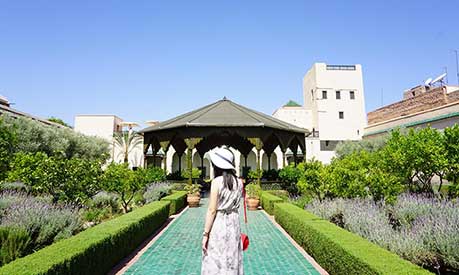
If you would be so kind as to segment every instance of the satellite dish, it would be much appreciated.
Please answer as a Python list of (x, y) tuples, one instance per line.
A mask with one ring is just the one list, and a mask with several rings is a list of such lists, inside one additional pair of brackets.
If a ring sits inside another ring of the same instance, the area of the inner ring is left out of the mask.
[(438, 82), (442, 82), (442, 80), (446, 77), (447, 73), (443, 73), (443, 74), (434, 79), (431, 83), (432, 84)]
[(432, 82), (432, 78), (427, 78), (429, 79), (425, 80), (424, 84), (427, 86), (429, 86)]

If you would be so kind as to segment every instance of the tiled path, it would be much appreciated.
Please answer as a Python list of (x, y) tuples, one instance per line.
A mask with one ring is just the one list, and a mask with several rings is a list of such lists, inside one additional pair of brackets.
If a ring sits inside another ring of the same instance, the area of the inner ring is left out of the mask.
[[(201, 264), (201, 243), (207, 205), (207, 198), (202, 198), (200, 207), (186, 209), (140, 257), (134, 264), (130, 266), (124, 274), (200, 274)], [(244, 274), (320, 274), (315, 268), (271, 221), (263, 211), (247, 211), (248, 217), (248, 229), (243, 222), (243, 213), (241, 208), (241, 220), (242, 232), (248, 232), (250, 239), (250, 246), (244, 253)]]

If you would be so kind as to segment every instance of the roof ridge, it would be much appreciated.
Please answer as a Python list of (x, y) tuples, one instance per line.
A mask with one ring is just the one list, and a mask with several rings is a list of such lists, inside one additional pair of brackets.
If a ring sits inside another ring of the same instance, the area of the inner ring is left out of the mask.
[(194, 118), (186, 122), (189, 123), (190, 123), (195, 120), (201, 117), (218, 106), (224, 102), (224, 101), (228, 101), (225, 96), (225, 98), (222, 100), (220, 100), (211, 104), (209, 105), (215, 105), (213, 106), (209, 106), (208, 104), (209, 108), (208, 109)]

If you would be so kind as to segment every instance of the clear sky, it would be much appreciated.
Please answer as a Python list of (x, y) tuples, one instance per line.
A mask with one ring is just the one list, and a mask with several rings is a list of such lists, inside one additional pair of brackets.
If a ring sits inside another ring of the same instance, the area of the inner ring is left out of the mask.
[(163, 120), (220, 99), (224, 96), (248, 107), (270, 114), (290, 99), (303, 103), (302, 94), (302, 78), (314, 61), (332, 64), (363, 64), (367, 112), (381, 106), (381, 89), (384, 105), (401, 99), (403, 90), (421, 83), (425, 79), (441, 74), (447, 66), (449, 84), (457, 84), (454, 49), (459, 49), (459, 0), (435, 1), (252, 1), (110, 1), (0, 1), (0, 93), (15, 103), (14, 108), (42, 117), (56, 116), (71, 124), (76, 114), (115, 114), (126, 120), (141, 122), (148, 120)]

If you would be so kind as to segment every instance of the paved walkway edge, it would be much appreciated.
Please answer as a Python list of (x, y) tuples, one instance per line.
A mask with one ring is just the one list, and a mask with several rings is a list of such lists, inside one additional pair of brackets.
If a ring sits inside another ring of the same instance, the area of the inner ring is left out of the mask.
[(268, 218), (279, 230), (296, 248), (313, 266), (321, 275), (329, 275), (329, 273), (320, 266), (303, 248), (275, 221), (274, 216), (269, 215), (267, 212), (262, 209), (257, 211), (262, 211)]
[(124, 259), (107, 274), (109, 275), (121, 275), (125, 273), (127, 269), (129, 269), (142, 255), (151, 245), (153, 245), (158, 238), (176, 221), (178, 217), (182, 215), (190, 207), (187, 206), (181, 210), (178, 214), (172, 215), (170, 216), (168, 221), (158, 229), (146, 240), (135, 250), (128, 256)]

